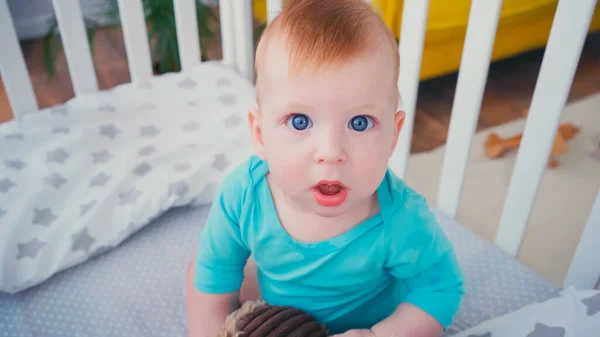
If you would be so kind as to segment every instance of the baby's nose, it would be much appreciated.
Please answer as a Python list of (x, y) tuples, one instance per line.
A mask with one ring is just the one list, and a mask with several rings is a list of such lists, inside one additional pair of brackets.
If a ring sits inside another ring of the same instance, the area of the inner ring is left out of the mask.
[(318, 163), (334, 164), (338, 163), (342, 163), (346, 161), (346, 153), (343, 145), (343, 141), (332, 135), (327, 137), (323, 137), (321, 142), (316, 145), (315, 157), (315, 161)]

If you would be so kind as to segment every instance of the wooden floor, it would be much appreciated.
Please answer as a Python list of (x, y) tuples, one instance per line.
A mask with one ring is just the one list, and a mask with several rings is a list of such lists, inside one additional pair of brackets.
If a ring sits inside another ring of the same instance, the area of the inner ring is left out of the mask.
[[(490, 70), (477, 129), (493, 126), (513, 120), (522, 116), (523, 110), (529, 106), (543, 55), (542, 49), (492, 64)], [(457, 75), (457, 73), (421, 82), (414, 127), (412, 151), (417, 152), (430, 150), (444, 143), (447, 134)], [(57, 57), (55, 78), (49, 81), (45, 72), (42, 57), (43, 46), (40, 39), (21, 43), (39, 105), (43, 108), (64, 102), (74, 95), (65, 59), (62, 53)], [(103, 29), (98, 32), (95, 39), (95, 54), (94, 58), (100, 89), (109, 88), (130, 80), (122, 34), (119, 29)], [(590, 35), (585, 45), (569, 98), (572, 101), (600, 91), (600, 33)], [(0, 122), (11, 119), (13, 115), (0, 77)], [(220, 50), (210, 53), (209, 58), (220, 58)]]

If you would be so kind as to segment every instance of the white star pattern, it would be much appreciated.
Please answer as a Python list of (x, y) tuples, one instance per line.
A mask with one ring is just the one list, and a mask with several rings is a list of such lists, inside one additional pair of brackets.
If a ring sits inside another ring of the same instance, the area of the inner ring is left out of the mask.
[(107, 150), (103, 150), (99, 152), (92, 153), (92, 160), (94, 164), (106, 163), (107, 162), (112, 158), (112, 156)]
[(64, 149), (60, 148), (56, 149), (47, 153), (47, 162), (55, 162), (61, 164), (62, 164), (71, 156)]
[(9, 178), (5, 178), (1, 180), (0, 181), (0, 192), (5, 193), (9, 192), (16, 184), (10, 179)]
[(197, 83), (189, 78), (186, 78), (178, 84), (179, 87), (185, 89), (190, 89), (195, 87)]
[(26, 163), (20, 160), (5, 160), (4, 162), (7, 168), (10, 168), (19, 171), (23, 169), (26, 165)]
[(242, 118), (240, 117), (236, 114), (231, 114), (231, 115), (227, 117), (224, 121), (226, 129), (227, 128), (232, 128), (238, 126), (242, 122)]
[(50, 208), (45, 208), (41, 209), (37, 208), (34, 208), (34, 214), (32, 222), (32, 224), (37, 225), (48, 226), (52, 224), (56, 219), (57, 218)]
[(160, 133), (160, 130), (156, 128), (156, 127), (152, 125), (147, 125), (149, 126), (144, 126), (140, 128), (140, 130), (141, 136), (146, 137), (154, 137)]
[(220, 102), (222, 104), (226, 106), (230, 106), (235, 104), (236, 102), (236, 96), (235, 96), (231, 94), (225, 94), (223, 95), (218, 97), (218, 99)]
[(92, 244), (96, 241), (93, 237), (91, 237), (87, 228), (85, 228), (80, 231), (76, 233), (72, 234), (72, 243), (71, 250), (74, 251), (81, 250), (88, 253), (90, 249)]
[(212, 166), (216, 169), (220, 171), (224, 171), (229, 164), (229, 163), (225, 155), (223, 154), (217, 154), (214, 156), (214, 160)]
[(134, 174), (138, 176), (144, 176), (153, 168), (146, 162), (142, 162), (144, 163), (139, 164), (133, 171)]
[(111, 124), (109, 125), (105, 125), (100, 127), (100, 135), (111, 138), (111, 139), (115, 139), (118, 134), (119, 134), (120, 130), (115, 127), (115, 126)]
[(108, 177), (103, 171), (95, 176), (90, 180), (89, 185), (90, 187), (99, 186), (104, 186), (110, 179), (109, 175)]
[(47, 243), (41, 241), (35, 238), (26, 243), (17, 243), (17, 250), (18, 250), (16, 258), (17, 260), (27, 258), (35, 258), (39, 252)]

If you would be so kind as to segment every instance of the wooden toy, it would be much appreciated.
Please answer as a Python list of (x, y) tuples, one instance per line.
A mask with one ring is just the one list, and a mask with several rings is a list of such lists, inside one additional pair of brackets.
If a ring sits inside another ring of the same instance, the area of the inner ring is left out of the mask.
[[(490, 158), (498, 158), (503, 156), (507, 151), (517, 149), (520, 145), (522, 138), (522, 134), (517, 135), (507, 138), (501, 138), (497, 133), (490, 133), (484, 143), (485, 153)], [(581, 130), (579, 127), (577, 127), (571, 123), (564, 123), (559, 126), (556, 134), (548, 164), (548, 167), (553, 168), (558, 167), (559, 163), (554, 156), (558, 154), (566, 153), (568, 150), (567, 142), (574, 138)], [(525, 110), (524, 116), (527, 116), (529, 110)]]

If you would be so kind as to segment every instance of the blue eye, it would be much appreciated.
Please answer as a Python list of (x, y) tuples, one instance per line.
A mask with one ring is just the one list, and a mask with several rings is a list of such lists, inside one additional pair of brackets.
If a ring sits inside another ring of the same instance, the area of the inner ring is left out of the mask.
[(365, 116), (355, 116), (357, 117), (353, 117), (349, 123), (349, 127), (354, 130), (357, 131), (361, 132), (371, 128), (374, 126), (373, 120), (369, 117)]
[(306, 115), (301, 114), (297, 114), (292, 116), (292, 117), (288, 119), (288, 126), (290, 126), (297, 130), (301, 131), (306, 129), (312, 125), (312, 124), (310, 120)]

